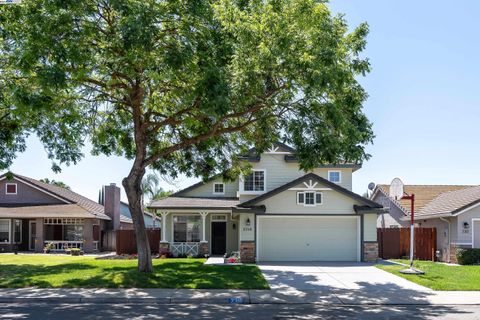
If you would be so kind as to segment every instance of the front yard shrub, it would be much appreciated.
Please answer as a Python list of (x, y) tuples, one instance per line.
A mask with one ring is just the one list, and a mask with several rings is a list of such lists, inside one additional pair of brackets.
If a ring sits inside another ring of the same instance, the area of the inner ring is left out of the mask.
[(480, 249), (457, 249), (456, 254), (457, 260), (459, 264), (464, 265), (475, 265), (480, 264)]

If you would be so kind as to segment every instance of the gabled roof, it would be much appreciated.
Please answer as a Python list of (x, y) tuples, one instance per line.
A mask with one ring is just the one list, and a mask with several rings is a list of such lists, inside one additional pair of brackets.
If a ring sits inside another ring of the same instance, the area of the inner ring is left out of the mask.
[(280, 193), (305, 181), (310, 180), (315, 181), (327, 186), (336, 191), (344, 195), (360, 202), (366, 206), (373, 208), (383, 208), (381, 205), (373, 201), (363, 197), (349, 190), (342, 187), (335, 183), (329, 181), (313, 173), (309, 173), (288, 183), (270, 191), (248, 201), (242, 203), (238, 206), (245, 207), (249, 207), (256, 204), (261, 201), (276, 195)]
[[(441, 194), (447, 192), (455, 191), (470, 188), (473, 186), (465, 185), (405, 185), (404, 190), (406, 194), (415, 194), (415, 203), (414, 208), (416, 213), (420, 213), (424, 207)], [(410, 200), (393, 200), (396, 204), (406, 215), (410, 215)], [(373, 199), (378, 192), (382, 192), (385, 196), (389, 197), (390, 185), (384, 184), (378, 184), (372, 196)]]
[(202, 197), (179, 197), (171, 196), (166, 198), (158, 200), (153, 201), (149, 206), (150, 208), (157, 209), (221, 209), (223, 208), (228, 209), (234, 207), (240, 203), (238, 198), (224, 198), (216, 197), (218, 198)]
[(455, 215), (467, 209), (480, 203), (480, 186), (476, 186), (448, 192), (442, 193), (421, 209), (417, 216), (420, 218), (425, 216), (438, 215)]
[[(29, 184), (33, 186), (39, 190), (58, 198), (62, 199), (66, 204), (76, 204), (87, 212), (94, 216), (96, 218), (107, 220), (112, 220), (108, 216), (104, 214), (104, 207), (96, 202), (70, 190), (54, 185), (49, 184), (24, 176), (13, 173), (11, 173), (13, 177), (24, 183)], [(7, 174), (0, 175), (0, 179), (6, 178)]]

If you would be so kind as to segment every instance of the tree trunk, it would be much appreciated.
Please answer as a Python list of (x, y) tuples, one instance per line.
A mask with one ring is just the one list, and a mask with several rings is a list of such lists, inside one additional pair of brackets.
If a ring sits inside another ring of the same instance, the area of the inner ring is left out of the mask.
[(136, 238), (138, 257), (138, 271), (140, 272), (149, 273), (153, 271), (150, 248), (144, 220), (142, 205), (142, 194), (141, 183), (145, 172), (145, 168), (138, 168), (135, 163), (127, 177), (123, 179), (122, 183), (125, 189), (129, 203), (129, 207), (133, 221)]

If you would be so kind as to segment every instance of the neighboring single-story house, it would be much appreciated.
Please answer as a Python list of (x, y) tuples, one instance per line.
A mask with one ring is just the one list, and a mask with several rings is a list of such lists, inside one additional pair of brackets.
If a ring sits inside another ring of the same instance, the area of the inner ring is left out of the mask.
[[(404, 190), (406, 194), (415, 194), (415, 222), (418, 227), (435, 227), (437, 231), (437, 248), (440, 252), (440, 261), (455, 262), (455, 248), (480, 248), (480, 186), (456, 185), (405, 185)], [(386, 228), (407, 227), (410, 223), (410, 200), (402, 200), (398, 201), (389, 197), (389, 185), (377, 185), (371, 197), (373, 201), (383, 204), (389, 211), (379, 215), (377, 222), (378, 228)]]
[(344, 164), (319, 166), (310, 172), (300, 170), (294, 149), (278, 142), (269, 150), (259, 155), (253, 148), (243, 159), (251, 164), (252, 170), (250, 174), (232, 181), (224, 181), (221, 176), (216, 176), (205, 182), (199, 182), (164, 199), (153, 201), (150, 206), (162, 219), (161, 246), (175, 254), (199, 254), (222, 255), (239, 250), (243, 262), (267, 261), (359, 261), (376, 259), (378, 255), (376, 226), (377, 214), (383, 210), (381, 205), (352, 192), (352, 174), (361, 167), (355, 164)]
[(52, 251), (62, 251), (68, 248), (81, 248), (86, 252), (95, 252), (101, 250), (101, 241), (102, 233), (109, 230), (132, 229), (132, 220), (128, 217), (121, 214), (120, 190), (114, 183), (103, 187), (104, 205), (98, 203), (67, 189), (46, 183), (27, 177), (13, 173), (0, 175), (0, 252), (27, 251), (43, 252), (44, 247), (48, 244), (52, 247)]
[[(128, 203), (120, 201), (120, 209), (121, 225), (122, 229), (133, 229), (133, 223), (131, 214)], [(144, 211), (144, 220), (146, 228), (160, 228), (160, 218), (148, 212)], [(103, 205), (105, 197), (105, 185), (99, 192), (99, 203)]]

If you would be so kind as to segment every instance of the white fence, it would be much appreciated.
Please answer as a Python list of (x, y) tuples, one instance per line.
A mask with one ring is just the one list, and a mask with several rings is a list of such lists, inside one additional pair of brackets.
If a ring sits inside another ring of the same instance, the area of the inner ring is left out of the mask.
[(199, 251), (199, 243), (197, 242), (173, 242), (171, 246), (171, 251), (174, 256), (183, 255), (183, 254), (188, 255), (197, 256)]
[(50, 240), (44, 242), (45, 247), (49, 247), (50, 251), (54, 252), (58, 252), (63, 251), (70, 249), (75, 248), (83, 249), (83, 241), (56, 241)]

